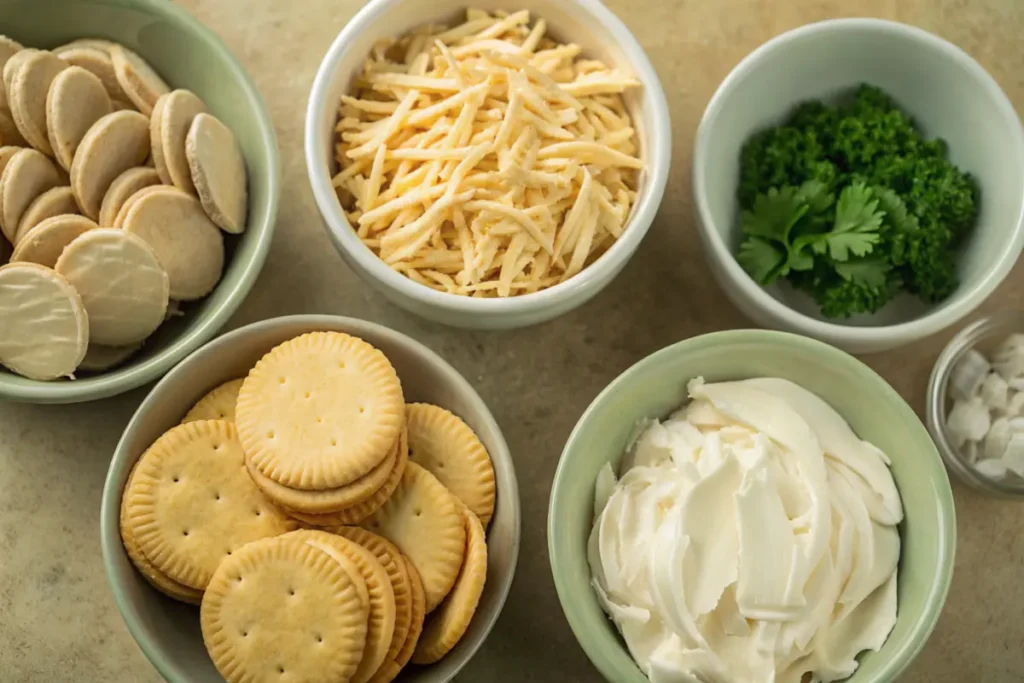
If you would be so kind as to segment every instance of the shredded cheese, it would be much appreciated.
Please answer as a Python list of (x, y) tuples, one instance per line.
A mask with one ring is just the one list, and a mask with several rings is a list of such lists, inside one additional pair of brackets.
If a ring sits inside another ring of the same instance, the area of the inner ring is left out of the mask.
[(552, 41), (543, 18), (533, 23), (528, 11), (490, 13), (470, 8), (464, 23), (453, 27), (422, 26), (404, 37), (380, 41), (372, 48), (349, 94), (341, 98), (336, 129), (338, 170), (332, 180), (345, 211), (362, 241), (393, 269), (420, 284), (447, 293), (476, 297), (510, 297), (536, 292), (569, 279), (600, 257), (623, 233), (637, 192), (638, 174), (645, 164), (637, 157), (636, 133), (621, 94), (641, 84), (633, 77), (593, 59), (583, 58), (581, 46)]

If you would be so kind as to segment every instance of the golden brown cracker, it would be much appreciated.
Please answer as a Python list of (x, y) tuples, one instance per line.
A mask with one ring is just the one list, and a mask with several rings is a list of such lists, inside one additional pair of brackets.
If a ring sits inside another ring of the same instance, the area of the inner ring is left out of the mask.
[(236, 400), (244, 378), (238, 378), (223, 383), (213, 389), (201, 398), (189, 411), (183, 419), (182, 424), (200, 420), (223, 420), (234, 421)]

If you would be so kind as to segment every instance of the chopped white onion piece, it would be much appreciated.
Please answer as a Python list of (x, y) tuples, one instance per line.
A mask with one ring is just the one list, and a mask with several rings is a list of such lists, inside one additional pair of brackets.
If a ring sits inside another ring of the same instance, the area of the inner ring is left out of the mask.
[(980, 389), (984, 380), (991, 370), (991, 366), (982, 354), (971, 348), (959, 359), (952, 369), (949, 380), (949, 392), (954, 400), (960, 399), (964, 400), (974, 397)]

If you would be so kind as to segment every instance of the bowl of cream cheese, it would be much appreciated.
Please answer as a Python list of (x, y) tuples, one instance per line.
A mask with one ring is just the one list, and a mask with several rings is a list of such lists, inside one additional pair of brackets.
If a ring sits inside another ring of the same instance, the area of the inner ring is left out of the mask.
[(895, 681), (924, 646), (939, 617), (951, 580), (955, 542), (955, 518), (952, 494), (943, 463), (925, 427), (899, 394), (862, 362), (824, 343), (782, 332), (743, 330), (703, 335), (663, 349), (628, 369), (597, 397), (577, 424), (562, 454), (552, 490), (548, 521), (549, 555), (559, 598), (573, 632), (600, 673), (615, 683), (714, 681), (718, 683), (837, 681), (876, 683)]

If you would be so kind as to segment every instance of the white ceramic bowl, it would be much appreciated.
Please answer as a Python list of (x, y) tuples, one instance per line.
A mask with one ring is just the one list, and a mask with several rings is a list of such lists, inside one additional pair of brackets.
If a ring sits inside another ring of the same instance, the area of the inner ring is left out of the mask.
[(564, 41), (579, 43), (589, 55), (637, 76), (644, 87), (625, 96), (639, 138), (639, 155), (646, 164), (636, 202), (622, 237), (599, 259), (572, 279), (537, 293), (504, 299), (477, 299), (435, 291), (393, 271), (360, 241), (342, 210), (332, 185), (334, 130), (341, 95), (347, 93), (372, 45), (381, 38), (399, 36), (424, 23), (456, 23), (468, 5), (488, 10), (510, 9), (506, 0), (481, 0), (467, 3), (461, 0), (371, 0), (338, 35), (321, 63), (310, 94), (305, 127), (305, 150), (310, 183), (329, 235), (348, 265), (360, 276), (395, 303), (419, 315), (448, 325), (484, 329), (505, 329), (540, 323), (570, 311), (592, 298), (618, 274), (635, 251), (655, 217), (668, 178), (672, 145), (668, 108), (659, 79), (640, 45), (618, 18), (598, 0), (520, 0), (514, 5), (546, 20), (550, 34)]
[[(873, 352), (912, 343), (958, 322), (985, 300), (1012, 269), (1024, 243), (1024, 133), (1012, 104), (989, 74), (963, 50), (923, 30), (893, 22), (871, 19), (845, 19), (816, 23), (779, 35), (750, 54), (729, 74), (710, 101), (697, 132), (692, 172), (696, 212), (705, 253), (717, 281), (737, 307), (759, 324), (811, 336), (856, 353)], [(802, 100), (830, 98), (865, 81), (888, 92), (919, 124), (928, 138), (941, 137), (948, 141), (950, 161), (975, 176), (981, 189), (981, 210), (976, 228), (959, 257), (960, 287), (940, 305), (927, 307), (908, 296), (894, 301), (874, 315), (841, 322), (824, 320), (809, 297), (782, 287), (762, 288), (737, 263), (734, 253), (739, 241), (737, 188), (741, 146), (757, 131), (778, 124)]]
[(193, 353), (163, 378), (145, 399), (129, 423), (113, 455), (103, 491), (101, 513), (101, 543), (105, 569), (117, 605), (134, 639), (161, 675), (170, 683), (223, 683), (207, 653), (202, 640), (198, 608), (168, 599), (151, 587), (133, 567), (121, 545), (119, 529), (120, 497), (131, 469), (143, 452), (165, 431), (178, 423), (191, 406), (209, 390), (229, 379), (242, 376), (272, 347), (295, 336), (314, 330), (336, 330), (359, 336), (383, 351), (396, 368), (407, 401), (431, 402), (460, 415), (477, 433), (493, 460), (497, 487), (496, 509), (488, 530), (488, 567), (486, 584), (481, 602), (462, 641), (438, 663), (427, 667), (410, 667), (397, 679), (398, 683), (447, 683), (470, 660), (489, 634), (506, 600), (516, 566), (520, 539), (520, 503), (513, 461), (499, 427), (479, 395), (459, 373), (435, 353), (409, 337), (373, 323), (335, 316), (302, 315), (265, 320), (230, 332)]

